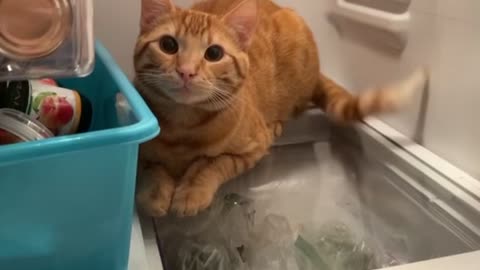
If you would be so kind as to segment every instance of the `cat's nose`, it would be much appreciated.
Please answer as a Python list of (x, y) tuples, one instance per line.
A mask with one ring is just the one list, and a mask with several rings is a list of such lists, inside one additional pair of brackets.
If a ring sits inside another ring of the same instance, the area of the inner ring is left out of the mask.
[(183, 65), (184, 66), (177, 67), (177, 72), (179, 75), (183, 80), (183, 81), (187, 82), (194, 78), (197, 74), (195, 69), (193, 66)]

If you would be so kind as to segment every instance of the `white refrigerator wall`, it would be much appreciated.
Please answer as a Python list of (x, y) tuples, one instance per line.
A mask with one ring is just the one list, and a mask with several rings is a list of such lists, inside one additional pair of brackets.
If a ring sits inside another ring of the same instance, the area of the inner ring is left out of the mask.
[[(427, 103), (422, 105), (420, 94), (416, 103), (403, 113), (382, 117), (386, 123), (408, 136), (412, 137), (416, 134), (423, 134), (422, 142), (430, 150), (480, 179), (480, 127), (480, 74), (477, 70), (480, 63), (480, 16), (477, 15), (480, 10), (480, 0), (413, 0), (410, 7), (411, 19), (407, 33), (406, 46), (400, 53), (382, 52), (373, 45), (377, 42), (382, 43), (381, 36), (367, 42), (352, 41), (346, 34), (341, 35), (332, 24), (328, 17), (336, 0), (278, 0), (277, 2), (294, 8), (303, 15), (314, 31), (320, 50), (320, 58), (324, 72), (352, 91), (358, 91), (372, 85), (388, 82), (406, 74), (419, 65), (427, 64), (432, 72)], [(95, 0), (95, 23), (97, 37), (103, 41), (129, 76), (132, 76), (132, 51), (137, 34), (141, 0)], [(177, 1), (181, 6), (192, 1)], [(394, 2), (399, 0), (380, 0)]]
[[(142, 0), (94, 0), (95, 22), (95, 33), (97, 38), (107, 47), (118, 63), (128, 75), (131, 79), (133, 76), (133, 53), (135, 42), (139, 32), (140, 12), (140, 5)], [(193, 1), (190, 0), (173, 0), (177, 5), (186, 6)]]

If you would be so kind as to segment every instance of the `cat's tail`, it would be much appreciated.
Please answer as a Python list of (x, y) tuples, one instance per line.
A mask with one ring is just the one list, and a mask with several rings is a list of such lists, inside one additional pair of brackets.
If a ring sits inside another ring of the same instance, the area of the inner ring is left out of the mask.
[(428, 80), (428, 74), (426, 68), (420, 68), (406, 78), (390, 85), (391, 86), (376, 89), (368, 90), (357, 95), (353, 95), (332, 80), (321, 74), (314, 95), (314, 103), (318, 106), (332, 119), (339, 122), (349, 122), (361, 120), (367, 116), (388, 112), (392, 112), (401, 109), (411, 101), (416, 92), (424, 89)]

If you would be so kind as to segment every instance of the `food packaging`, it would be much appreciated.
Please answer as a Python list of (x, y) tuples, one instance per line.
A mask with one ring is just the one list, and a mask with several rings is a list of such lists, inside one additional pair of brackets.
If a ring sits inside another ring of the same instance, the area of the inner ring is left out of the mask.
[(49, 138), (54, 136), (49, 129), (39, 122), (35, 120), (30, 119), (28, 115), (13, 109), (3, 108), (5, 109), (0, 109), (0, 146), (10, 144), (22, 142), (34, 141)]
[(90, 126), (92, 115), (92, 107), (89, 100), (76, 91), (63, 88), (57, 86), (55, 81), (50, 79), (43, 79), (43, 80), (0, 82), (0, 108), (7, 108), (14, 109), (29, 115), (30, 119), (37, 120), (47, 127), (55, 135), (64, 135), (77, 133), (87, 131)]

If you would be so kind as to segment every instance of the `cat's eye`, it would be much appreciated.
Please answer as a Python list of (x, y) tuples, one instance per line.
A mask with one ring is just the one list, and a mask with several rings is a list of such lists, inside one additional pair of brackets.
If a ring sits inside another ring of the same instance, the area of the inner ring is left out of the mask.
[(218, 45), (212, 45), (206, 50), (205, 55), (205, 59), (211, 62), (215, 62), (219, 61), (223, 58), (224, 54), (224, 51), (222, 47)]
[(179, 48), (176, 39), (171, 36), (164, 36), (159, 40), (161, 50), (166, 53), (168, 54), (172, 54), (172, 55), (177, 53)]

